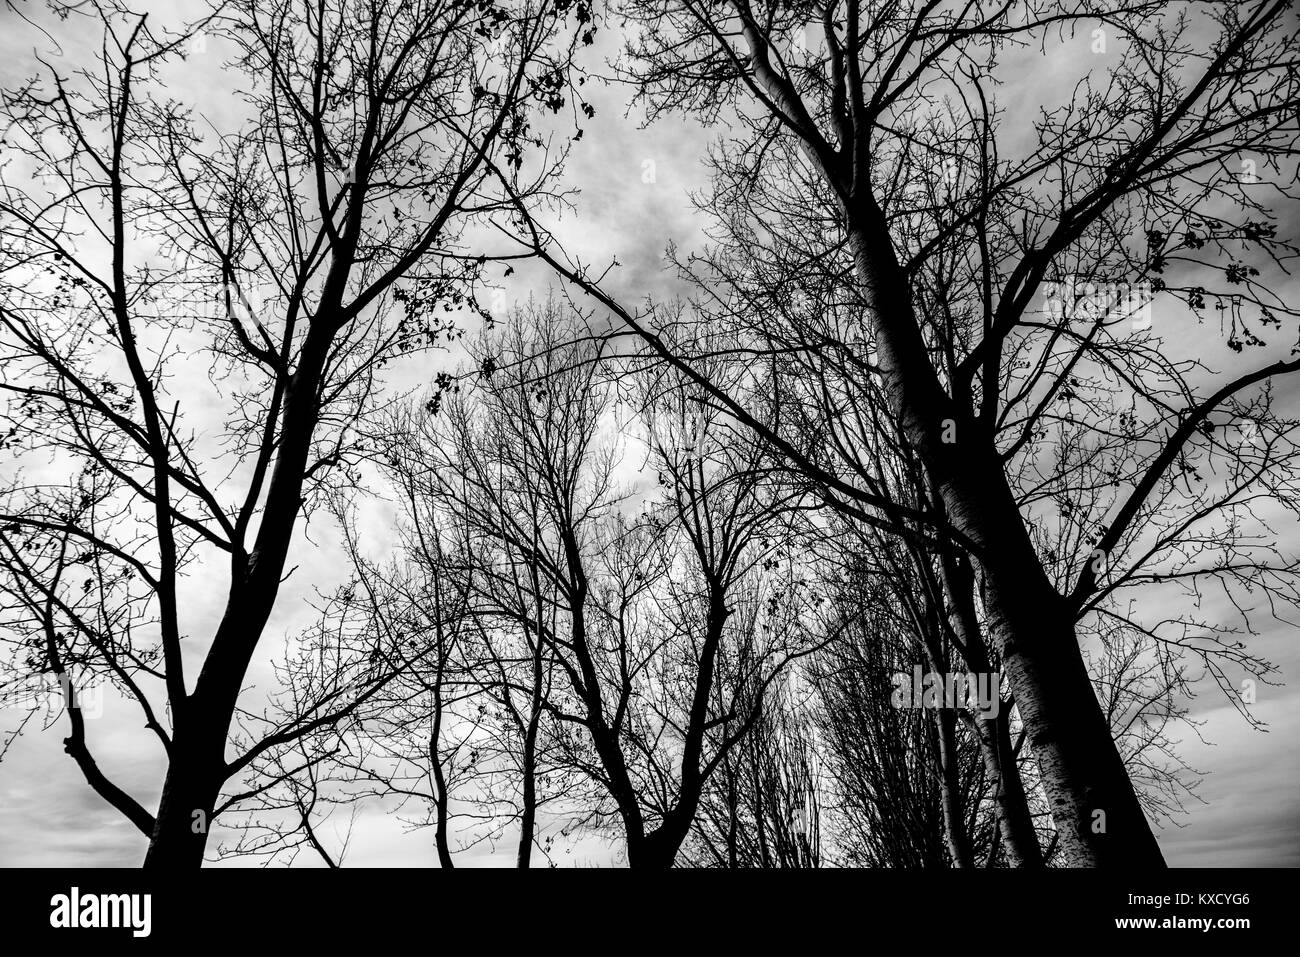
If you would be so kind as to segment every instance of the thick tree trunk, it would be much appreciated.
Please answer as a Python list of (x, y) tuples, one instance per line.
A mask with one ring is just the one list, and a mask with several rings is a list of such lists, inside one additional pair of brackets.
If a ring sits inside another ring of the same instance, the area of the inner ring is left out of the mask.
[(688, 833), (694, 810), (687, 815), (676, 810), (659, 828), (647, 834), (635, 843), (628, 842), (628, 863), (630, 868), (645, 870), (667, 870), (673, 866), (680, 847)]
[(998, 574), (988, 576), (990, 629), (1001, 656), (1048, 797), (1065, 863), (1074, 866), (1164, 866), (1163, 857), (1126, 771), (1092, 687), (1065, 604), (1056, 592), (1035, 594), (1001, 568)]
[(154, 828), (143, 864), (144, 868), (187, 869), (201, 867), (214, 810), (224, 778), (224, 730), (192, 731), (183, 726), (177, 728)]
[(940, 487), (952, 523), (975, 543), (986, 587), (985, 600), (988, 633), (1010, 683), (1049, 802), (1065, 861), (1073, 866), (1164, 866), (1161, 854), (1098, 703), (1079, 648), (1068, 606), (1046, 578), (1006, 485), (986, 481), (998, 461), (992, 449), (973, 441), (964, 456), (963, 481), (949, 475)]
[(911, 307), (909, 284), (895, 255), (883, 213), (869, 196), (847, 210), (857, 273), (874, 320), (878, 364), (888, 401), (908, 440), (918, 449), (954, 528), (969, 540), (984, 576), (989, 634), (1012, 688), (1047, 794), (1066, 862), (1078, 866), (1164, 866), (1163, 858), (1099, 707), (1080, 652), (1067, 603), (1051, 585), (1034, 550), (990, 434), (941, 388)]

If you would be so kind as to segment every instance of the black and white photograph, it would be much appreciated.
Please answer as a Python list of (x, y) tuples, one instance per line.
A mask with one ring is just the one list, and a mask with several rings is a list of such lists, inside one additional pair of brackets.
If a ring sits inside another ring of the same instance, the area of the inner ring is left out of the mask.
[[(965, 893), (1017, 899), (1057, 934), (1094, 932), (1147, 947), (1195, 933), (1227, 949), (1277, 927), (1258, 892), (1300, 862), (1300, 20), (1292, 0), (0, 0), (0, 886), (0, 921), (57, 939), (202, 941), (179, 905), (189, 895), (323, 895), (342, 911), (425, 897), (453, 924), (452, 893), (553, 908), (577, 889), (697, 900), (689, 910), (758, 926), (766, 908), (810, 909), (829, 893), (867, 900), (869, 922), (935, 920)], [(409, 870), (616, 870), (509, 884)], [(829, 924), (801, 947), (830, 949)]]

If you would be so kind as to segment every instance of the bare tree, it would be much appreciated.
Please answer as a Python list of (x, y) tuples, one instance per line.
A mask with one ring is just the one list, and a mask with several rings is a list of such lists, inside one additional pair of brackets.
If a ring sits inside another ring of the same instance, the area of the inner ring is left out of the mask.
[(681, 855), (693, 865), (729, 868), (817, 868), (826, 861), (823, 843), (823, 776), (816, 732), (811, 719), (810, 694), (791, 671), (774, 687), (765, 690), (752, 729), (720, 763), (703, 795), (692, 835)]
[[(325, 708), (226, 755), (244, 678), (286, 576), (295, 529), (328, 488), (346, 486), (365, 451), (355, 429), (386, 361), (455, 336), (456, 311), (472, 307), (481, 263), (461, 240), (468, 227), (502, 207), (498, 176), (512, 182), (511, 196), (537, 196), (558, 161), (529, 131), (531, 115), (569, 104), (571, 51), (592, 25), (584, 3), (303, 3), (228, 3), (201, 25), (171, 33), (113, 3), (79, 5), (69, 23), (103, 33), (95, 65), (66, 75), (57, 65), (3, 98), (11, 155), (0, 196), (5, 281), (0, 309), (9, 454), (29, 469), (3, 492), (5, 584), (10, 600), (9, 632), (21, 647), (36, 615), (48, 622), (46, 648), (19, 652), (19, 665), (45, 671), (91, 661), (138, 702), (169, 762), (156, 815), (109, 782), (75, 729), (69, 749), (93, 787), (149, 837), (148, 866), (198, 866), (223, 785), (264, 753), (340, 717)], [(209, 131), (161, 90), (200, 34), (231, 53), (232, 128)], [(185, 575), (200, 568), (228, 589), (225, 611), (199, 656), (199, 673), (186, 675), (190, 627), (179, 598)], [(75, 479), (65, 481), (31, 464), (43, 459)], [(80, 573), (48, 557), (65, 549)]]
[[(669, 867), (690, 830), (708, 779), (757, 718), (762, 692), (795, 652), (796, 599), (776, 604), (750, 581), (775, 549), (783, 504), (768, 492), (756, 449), (704, 418), (688, 391), (668, 370), (617, 363), (622, 382), (636, 385), (620, 400), (608, 372), (602, 337), (590, 335), (560, 301), (551, 301), (524, 309), (503, 332), (482, 340), (473, 381), (447, 379), (427, 404), (423, 420), (406, 434), (404, 475), (418, 477), (412, 486), (425, 525), (459, 530), (458, 558), (442, 567), (447, 576), (473, 582), (470, 612), (479, 636), (475, 681), (497, 700), (515, 734), (495, 737), (499, 755), (518, 762), (503, 778), (521, 781), (517, 815), (521, 825), (520, 863), (526, 863), (540, 797), (540, 759), (547, 754), (548, 776), (576, 768), (600, 789), (594, 805), (582, 809), (568, 785), (571, 824), (617, 822), (632, 866)], [(617, 437), (620, 415), (624, 425), (644, 421), (638, 440)]]
[[(1217, 298), (1231, 349), (1263, 346), (1267, 329), (1297, 310), (1276, 290), (1293, 247), (1270, 219), (1292, 201), (1285, 185), (1296, 156), (1296, 30), (1284, 1), (1203, 4), (1184, 10), (1147, 2), (970, 4), (678, 2), (647, 1), (626, 8), (641, 33), (625, 66), (656, 114), (685, 109), (737, 129), (717, 150), (720, 189), (708, 206), (741, 213), (723, 222), (724, 243), (771, 263), (767, 286), (792, 262), (828, 276), (849, 336), (813, 322), (794, 328), (775, 313), (779, 335), (747, 343), (749, 354), (797, 354), (836, 384), (878, 381), (887, 410), (919, 457), (941, 509), (929, 516), (934, 535), (953, 539), (975, 562), (989, 639), (1010, 680), (1067, 861), (1084, 866), (1159, 865), (1164, 861), (1092, 687), (1075, 626), (1112, 592), (1098, 571), (1127, 559), (1151, 568), (1189, 538), (1187, 520), (1160, 519), (1160, 496), (1186, 478), (1189, 459), (1245, 461), (1246, 487), (1269, 487), (1269, 470), (1211, 437), (1240, 422), (1257, 385), (1300, 368), (1290, 357), (1217, 378), (1197, 362), (1166, 358), (1150, 330), (1131, 342), (1125, 335), (1139, 308), (1130, 295), (1058, 295), (1062, 287), (1131, 291), (1145, 282), (1166, 308), (1194, 317)], [(828, 457), (760, 418), (659, 333), (659, 317), (626, 309), (559, 253), (536, 224), (521, 238), (602, 303), (730, 414), (842, 504), (877, 523), (899, 512), (877, 489), (869, 456)], [(1035, 537), (1053, 493), (1056, 513), (1076, 513), (1069, 462), (1053, 473), (1057, 488), (1047, 493), (1026, 480), (1045, 458), (1042, 440), (1081, 380), (1117, 396), (1131, 422), (1117, 439), (1110, 420), (1082, 418), (1094, 444), (1115, 440), (1126, 454), (1107, 495), (1087, 515), (1089, 547), (1042, 551)], [(1052, 43), (1063, 49), (1080, 28), (1097, 26), (1117, 44), (1104, 87), (1084, 80), (1038, 116), (1007, 118), (991, 88), (1018, 49)], [(1264, 560), (1277, 594), (1294, 597), (1294, 558), (1282, 554)], [(793, 226), (825, 256), (767, 257)], [(727, 274), (704, 270), (700, 277), (726, 311), (736, 305)], [(1287, 445), (1291, 424), (1263, 411), (1271, 450)], [(1078, 299), (1105, 300), (1080, 321)], [(1264, 175), (1239, 176), (1244, 153)], [(1189, 574), (1210, 580), (1222, 571), (1202, 565)], [(1243, 492), (1218, 501), (1232, 516)]]
[[(812, 676), (818, 691), (817, 729), (825, 751), (826, 772), (829, 780), (828, 818), (836, 832), (837, 852), (846, 863), (861, 866), (894, 867), (948, 867), (971, 854), (969, 847), (954, 857), (950, 851), (950, 812), (945, 803), (942, 757), (933, 712), (896, 706), (894, 675), (909, 674), (921, 650), (912, 635), (884, 613), (888, 603), (875, 596), (867, 578), (850, 575), (845, 582), (849, 587), (832, 599), (849, 627), (817, 657)], [(963, 816), (960, 833), (969, 833)]]

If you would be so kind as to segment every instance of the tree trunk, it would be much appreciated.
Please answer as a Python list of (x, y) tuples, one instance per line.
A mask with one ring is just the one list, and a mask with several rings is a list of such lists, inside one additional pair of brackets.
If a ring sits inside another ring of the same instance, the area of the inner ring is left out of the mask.
[(230, 590), (223, 615), (192, 693), (179, 701), (171, 700), (176, 728), (166, 781), (144, 866), (201, 866), (213, 809), (227, 774), (225, 755), (226, 740), (247, 669), (274, 606), (302, 500), (301, 495), (318, 410), (316, 393), (333, 333), (314, 329), (309, 335), (287, 393), (280, 448), (276, 458), (253, 551), (246, 559), (237, 554), (232, 556)]
[(169, 763), (153, 831), (143, 864), (144, 868), (187, 869), (201, 868), (214, 810), (224, 778), (224, 730), (218, 734), (212, 729), (205, 735), (188, 732), (179, 726), (173, 740), (172, 757)]
[(643, 870), (667, 870), (672, 868), (681, 845), (687, 835), (694, 811), (686, 815), (675, 810), (662, 825), (635, 842), (628, 842), (628, 858), (629, 868)]
[(966, 830), (962, 806), (955, 726), (957, 716), (953, 709), (941, 708), (935, 711), (935, 720), (937, 728), (942, 805), (947, 843), (953, 866), (959, 868), (969, 868), (973, 866), (973, 855)]
[(445, 774), (442, 769), (439, 744), (441, 717), (441, 705), (437, 706), (435, 726), (430, 739), (429, 750), (432, 774), (436, 791), (434, 796), (435, 816), (435, 848), (441, 869), (454, 869), (454, 863), (449, 844), (449, 797)]
[(1028, 806), (1027, 798), (1010, 738), (1009, 716), (1004, 711), (995, 718), (976, 720), (975, 725), (987, 776), (992, 781), (1000, 838), (1011, 867), (1041, 868), (1045, 864)]
[(540, 714), (540, 706), (535, 702), (527, 728), (523, 745), (521, 828), (517, 854), (517, 868), (530, 868), (536, 814), (536, 743)]
[(1064, 601), (1053, 591), (1030, 598), (1022, 582), (1008, 587), (1006, 572), (989, 577), (990, 630), (999, 649), (1049, 802), (1066, 863), (1073, 866), (1164, 866), (1163, 857), (1133, 788), (1091, 684)]
[(1164, 861), (1103, 716), (1084, 665), (1067, 604), (1050, 583), (1033, 548), (992, 439), (985, 428), (942, 390), (911, 307), (909, 283), (896, 258), (883, 213), (869, 196), (846, 208), (857, 273), (873, 315), (877, 355), (886, 397), (909, 442), (917, 448), (954, 528), (968, 540), (984, 575), (989, 634), (1013, 690), (1050, 804), (1065, 859), (1074, 866), (1164, 867)]
[[(1014, 867), (1041, 867), (1045, 864), (1034, 826), (1014, 750), (1011, 745), (1009, 711), (1000, 708), (996, 717), (975, 717), (974, 725), (987, 775), (992, 783), (1000, 837), (1010, 865)], [(993, 669), (984, 635), (979, 623), (974, 598), (975, 581), (968, 561), (950, 548), (944, 548), (940, 556), (940, 566), (944, 590), (953, 611), (952, 619), (954, 630), (962, 645), (963, 657), (972, 671), (992, 675)]]

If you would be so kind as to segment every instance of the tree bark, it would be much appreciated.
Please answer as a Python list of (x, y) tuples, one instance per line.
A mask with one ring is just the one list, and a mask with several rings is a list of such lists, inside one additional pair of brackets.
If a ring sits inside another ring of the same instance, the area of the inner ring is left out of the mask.
[(1081, 655), (1068, 602), (1051, 585), (1038, 558), (1008, 484), (993, 439), (975, 418), (943, 392), (911, 308), (909, 284), (895, 255), (883, 213), (870, 196), (845, 205), (857, 274), (874, 321), (878, 362), (887, 399), (907, 438), (920, 453), (953, 527), (971, 543), (986, 584), (988, 632), (1010, 682), (1047, 793), (1065, 861), (1077, 867), (1163, 867), (1164, 860), (1104, 719)]
[[(995, 717), (975, 717), (974, 725), (987, 775), (994, 788), (994, 799), (1001, 841), (1012, 867), (1043, 867), (1044, 862), (1010, 736), (1009, 712), (1001, 708)], [(962, 646), (962, 655), (969, 667), (977, 673), (993, 674), (993, 667), (976, 611), (974, 596), (975, 581), (968, 560), (950, 548), (944, 548), (939, 559), (944, 591), (953, 610), (953, 628)]]
[(997, 814), (1000, 838), (1010, 866), (1015, 867), (1040, 868), (1044, 866), (1044, 860), (1028, 805), (1027, 798), (1010, 738), (1009, 714), (1002, 712), (996, 718), (976, 720), (975, 725), (987, 776), (994, 783), (993, 799)]
[(971, 868), (974, 863), (969, 837), (966, 830), (962, 806), (955, 727), (957, 715), (953, 709), (941, 708), (935, 712), (939, 750), (940, 776), (945, 832), (953, 866), (957, 868)]

